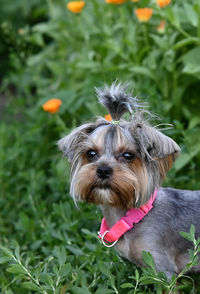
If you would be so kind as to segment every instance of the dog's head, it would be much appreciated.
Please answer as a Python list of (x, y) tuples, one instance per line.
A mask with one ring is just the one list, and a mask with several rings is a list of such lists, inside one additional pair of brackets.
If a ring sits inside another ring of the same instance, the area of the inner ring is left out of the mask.
[[(127, 86), (113, 83), (110, 88), (106, 86), (104, 89), (96, 89), (100, 103), (104, 105), (112, 116), (113, 121), (109, 122), (103, 118), (99, 118), (93, 123), (87, 123), (77, 128), (58, 142), (59, 147), (68, 158), (71, 165), (71, 194), (75, 200), (81, 200), (93, 203), (107, 205), (115, 206), (127, 209), (140, 206), (147, 202), (154, 190), (159, 187), (166, 174), (179, 154), (180, 148), (172, 139), (165, 135), (155, 127), (151, 126), (144, 118), (144, 110), (138, 102), (136, 98), (132, 98), (130, 93), (126, 93)], [(131, 115), (130, 120), (125, 120), (121, 118), (123, 114), (128, 111)]]

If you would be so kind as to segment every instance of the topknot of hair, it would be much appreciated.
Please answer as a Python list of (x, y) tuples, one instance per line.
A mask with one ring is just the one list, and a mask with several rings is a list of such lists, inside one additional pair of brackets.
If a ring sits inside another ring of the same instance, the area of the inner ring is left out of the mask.
[(128, 112), (132, 115), (134, 111), (137, 111), (140, 106), (140, 104), (137, 99), (138, 98), (132, 97), (132, 95), (128, 90), (129, 85), (128, 83), (124, 83), (124, 84), (114, 82), (110, 87), (106, 85), (102, 88), (96, 88), (96, 92), (98, 97), (99, 102), (107, 109), (111, 116), (113, 120), (120, 120), (120, 119), (124, 113)]

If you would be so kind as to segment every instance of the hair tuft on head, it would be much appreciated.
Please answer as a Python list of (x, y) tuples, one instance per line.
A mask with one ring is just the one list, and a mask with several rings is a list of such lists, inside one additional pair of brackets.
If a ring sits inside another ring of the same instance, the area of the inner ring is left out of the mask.
[(95, 88), (98, 98), (99, 102), (107, 109), (111, 116), (113, 120), (119, 120), (122, 116), (124, 113), (128, 112), (132, 115), (134, 111), (137, 111), (141, 106), (136, 97), (132, 97), (132, 94), (127, 91), (129, 86), (128, 82), (123, 84), (115, 82), (110, 86), (106, 85), (102, 88)]

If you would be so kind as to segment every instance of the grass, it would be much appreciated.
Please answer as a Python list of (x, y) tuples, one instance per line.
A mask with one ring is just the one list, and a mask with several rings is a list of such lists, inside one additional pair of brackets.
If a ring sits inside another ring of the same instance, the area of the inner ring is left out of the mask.
[[(102, 246), (97, 236), (102, 215), (98, 207), (86, 204), (79, 204), (77, 209), (69, 195), (69, 165), (56, 146), (57, 141), (75, 127), (97, 115), (105, 114), (96, 101), (93, 87), (100, 86), (106, 81), (108, 84), (117, 78), (122, 81), (129, 80), (133, 84), (134, 94), (150, 104), (152, 110), (160, 116), (163, 123), (174, 123), (174, 129), (166, 131), (181, 145), (182, 155), (168, 175), (164, 185), (187, 189), (199, 189), (200, 144), (199, 137), (200, 126), (199, 113), (199, 57), (198, 53), (200, 41), (199, 1), (193, 0), (184, 3), (180, 0), (174, 1), (164, 9), (160, 9), (154, 1), (142, 0), (138, 3), (126, 2), (121, 6), (108, 5), (102, 0), (89, 0), (82, 11), (78, 16), (66, 10), (64, 1), (49, 1), (41, 3), (37, 0), (32, 0), (27, 3), (20, 0), (13, 5), (12, 1), (4, 2), (0, 13), (1, 35), (3, 41), (0, 45), (0, 53), (2, 62), (1, 73), (3, 77), (0, 87), (5, 104), (1, 114), (0, 131), (0, 274), (0, 293), (5, 294), (57, 293), (61, 294), (112, 293), (128, 294), (137, 293), (162, 293), (163, 288), (175, 292), (175, 278), (168, 282), (162, 273), (156, 273), (151, 255), (146, 254), (144, 258), (148, 266), (142, 270), (116, 254), (115, 249), (107, 249)], [(182, 293), (200, 293), (199, 274), (186, 277), (184, 273), (179, 282)], [(155, 9), (152, 18), (146, 23), (140, 23), (132, 11), (139, 6), (147, 6)], [(42, 104), (52, 97), (60, 98), (63, 102), (58, 114), (52, 115), (43, 111)], [(191, 237), (195, 249), (190, 261), (195, 263), (198, 250), (198, 241)], [(165, 19), (165, 31), (161, 34), (156, 29), (162, 19)]]

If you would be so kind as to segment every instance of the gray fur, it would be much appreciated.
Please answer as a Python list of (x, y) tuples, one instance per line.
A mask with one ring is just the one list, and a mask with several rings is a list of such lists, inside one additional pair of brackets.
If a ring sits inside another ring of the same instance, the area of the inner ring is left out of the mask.
[(87, 139), (89, 134), (96, 128), (96, 125), (92, 123), (87, 123), (89, 124), (85, 124), (77, 128), (71, 133), (58, 141), (58, 147), (62, 150), (64, 154), (68, 159), (70, 163), (71, 163), (75, 155), (79, 157), (81, 154), (82, 153), (80, 149), (79, 150), (80, 144), (82, 147), (82, 143), (85, 142), (86, 142)]
[(141, 105), (136, 98), (133, 98), (131, 93), (127, 93), (128, 83), (123, 84), (114, 82), (109, 88), (106, 84), (104, 88), (96, 88), (96, 92), (98, 97), (99, 102), (106, 108), (111, 115), (112, 119), (115, 120), (119, 120), (122, 116), (127, 111), (131, 114), (132, 114), (134, 110), (138, 109)]

